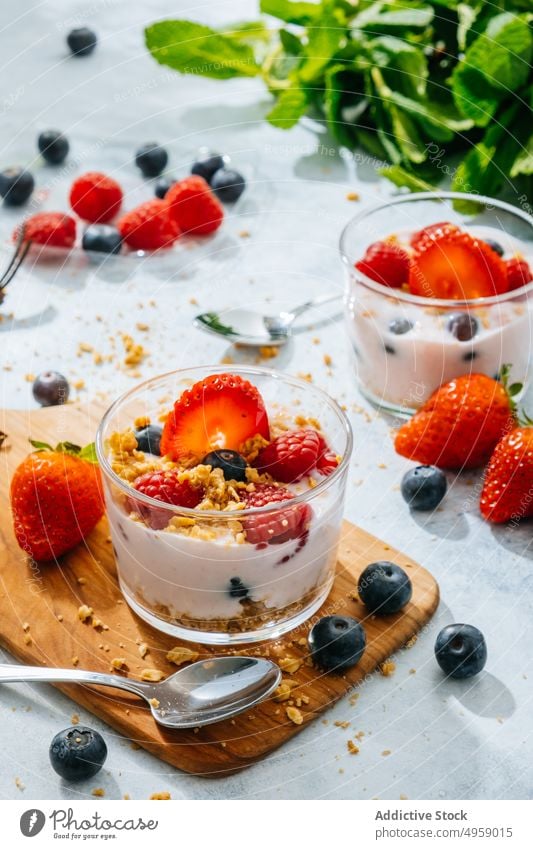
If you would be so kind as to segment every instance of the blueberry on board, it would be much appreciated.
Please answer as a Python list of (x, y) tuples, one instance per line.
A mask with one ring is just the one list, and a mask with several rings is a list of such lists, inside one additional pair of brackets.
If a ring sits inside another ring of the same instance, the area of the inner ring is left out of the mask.
[(135, 437), (137, 441), (137, 447), (139, 451), (159, 456), (160, 454), (160, 442), (162, 434), (162, 428), (158, 426), (150, 424), (140, 429), (135, 431)]
[(56, 371), (49, 370), (41, 373), (35, 379), (32, 386), (32, 391), (34, 399), (43, 407), (55, 406), (65, 404), (68, 399), (70, 391), (69, 383), (63, 375)]
[(211, 466), (214, 469), (218, 468), (222, 469), (225, 480), (246, 481), (246, 477), (247, 461), (236, 451), (225, 449), (211, 451), (202, 459), (202, 464)]
[(239, 577), (231, 577), (229, 584), (229, 590), (228, 588), (229, 595), (233, 598), (247, 598), (249, 591), (248, 589)]
[(59, 165), (64, 161), (69, 151), (69, 143), (66, 137), (58, 130), (47, 130), (40, 133), (38, 137), (38, 148), (42, 156), (48, 164)]
[(484, 241), (486, 245), (487, 245), (496, 253), (501, 257), (504, 255), (504, 250), (502, 246), (497, 242), (491, 239), (485, 239)]
[(395, 355), (396, 351), (394, 347), (387, 343), (384, 343), (384, 350), (390, 355)]
[(452, 624), (443, 628), (438, 634), (435, 645), (435, 653), (438, 664), (447, 676), (457, 679), (466, 679), (478, 674), (484, 668), (487, 658), (487, 646), (483, 635), (479, 629), (474, 626), (463, 624)]
[(225, 203), (232, 203), (237, 201), (244, 191), (246, 184), (245, 178), (238, 172), (234, 170), (225, 168), (221, 168), (214, 173), (210, 183), (213, 191), (220, 200)]
[(142, 175), (146, 177), (156, 177), (160, 175), (166, 166), (168, 161), (168, 154), (166, 150), (158, 144), (154, 142), (150, 142), (141, 146), (137, 151), (135, 157), (135, 162), (141, 171)]
[(469, 341), (474, 338), (478, 331), (478, 322), (476, 318), (466, 313), (459, 313), (449, 316), (447, 323), (447, 330), (460, 341)]
[(66, 780), (73, 781), (91, 778), (99, 772), (107, 757), (107, 749), (104, 739), (98, 732), (83, 726), (72, 726), (56, 734), (50, 745), (49, 754), (51, 764), (56, 773)]
[(403, 335), (410, 331), (414, 326), (412, 322), (408, 319), (404, 318), (397, 318), (391, 320), (388, 326), (389, 331), (396, 335)]
[(35, 184), (34, 178), (30, 172), (18, 167), (10, 167), (0, 172), (0, 194), (3, 199), (5, 204), (11, 206), (19, 206), (26, 202), (32, 194)]
[(92, 30), (85, 26), (71, 30), (67, 37), (67, 44), (72, 54), (76, 56), (86, 56), (92, 53), (96, 46), (97, 42), (97, 36)]
[(209, 184), (215, 172), (224, 167), (224, 159), (220, 154), (211, 152), (203, 152), (193, 164), (191, 168), (191, 174), (203, 177)]
[(158, 179), (155, 185), (154, 193), (156, 197), (160, 199), (164, 199), (168, 191), (176, 182), (175, 178), (167, 176), (163, 176)]
[(358, 595), (371, 613), (390, 614), (398, 612), (410, 601), (412, 594), (412, 586), (410, 578), (402, 568), (396, 564), (388, 561), (378, 561), (368, 565), (361, 574), (358, 581)]
[(82, 247), (85, 251), (109, 254), (116, 254), (120, 252), (122, 245), (122, 237), (119, 231), (113, 226), (102, 224), (94, 224), (87, 227), (82, 238)]
[(352, 617), (346, 616), (332, 615), (321, 618), (312, 628), (308, 637), (308, 644), (314, 662), (320, 667), (329, 671), (341, 671), (357, 664), (364, 652), (366, 644), (366, 637), (364, 629), (359, 621)]
[(413, 510), (424, 511), (434, 510), (442, 500), (446, 492), (447, 486), (447, 481), (443, 472), (436, 467), (428, 465), (421, 465), (407, 471), (403, 477), (401, 484), (401, 493), (406, 502)]

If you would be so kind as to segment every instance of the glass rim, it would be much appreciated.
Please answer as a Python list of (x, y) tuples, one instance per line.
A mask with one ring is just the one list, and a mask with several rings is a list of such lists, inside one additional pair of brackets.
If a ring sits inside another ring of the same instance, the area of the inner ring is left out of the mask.
[(217, 519), (221, 521), (239, 520), (240, 516), (262, 515), (288, 509), (295, 504), (306, 503), (329, 488), (341, 475), (349, 465), (353, 447), (353, 432), (349, 419), (338, 403), (321, 388), (302, 380), (273, 369), (249, 366), (238, 366), (230, 372), (247, 376), (259, 375), (288, 383), (299, 388), (316, 392), (333, 411), (341, 423), (346, 440), (346, 447), (341, 461), (334, 471), (314, 487), (305, 492), (295, 496), (283, 506), (283, 502), (278, 502), (259, 508), (248, 508), (232, 511), (201, 510), (168, 504), (136, 491), (125, 481), (114, 472), (106, 455), (104, 441), (104, 431), (111, 417), (126, 400), (132, 397), (142, 389), (172, 376), (193, 372), (226, 373), (223, 365), (205, 365), (173, 370), (148, 379), (121, 394), (105, 412), (98, 426), (95, 441), (96, 452), (99, 465), (105, 475), (128, 496), (151, 507), (168, 510), (173, 516), (177, 514), (200, 519)]
[[(533, 219), (529, 214), (506, 202), (482, 195), (454, 192), (422, 192), (407, 194), (392, 198), (387, 201), (377, 203), (361, 211), (351, 218), (343, 228), (339, 240), (339, 249), (343, 263), (351, 270), (353, 266), (353, 259), (346, 246), (349, 232), (354, 224), (358, 224), (370, 215), (399, 204), (422, 201), (461, 200), (469, 200), (489, 206), (497, 207), (530, 225), (533, 234)], [(454, 299), (432, 298), (405, 292), (400, 289), (392, 288), (373, 280), (358, 270), (359, 281), (376, 292), (406, 303), (447, 309), (461, 307), (484, 307), (520, 298), (533, 291), (533, 280), (519, 288), (499, 294), (472, 299)]]

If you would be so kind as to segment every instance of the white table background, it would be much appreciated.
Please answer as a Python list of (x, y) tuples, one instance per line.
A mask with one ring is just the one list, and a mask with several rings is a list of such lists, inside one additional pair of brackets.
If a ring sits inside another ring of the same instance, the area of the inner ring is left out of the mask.
[[(78, 342), (89, 342), (101, 353), (110, 351), (108, 335), (131, 331), (152, 353), (141, 369), (143, 377), (187, 365), (220, 361), (229, 351), (224, 343), (193, 330), (190, 319), (199, 310), (245, 303), (281, 309), (343, 285), (336, 244), (342, 225), (361, 207), (392, 191), (368, 162), (343, 159), (308, 124), (283, 133), (262, 122), (269, 100), (259, 80), (220, 82), (180, 76), (156, 64), (144, 49), (142, 26), (161, 17), (190, 17), (212, 24), (257, 16), (255, 0), (188, 5), (184, 0), (147, 0), (143, 2), (50, 0), (0, 4), (2, 82), (0, 134), (0, 164), (26, 163), (35, 170), (39, 184), (60, 197), (65, 194), (66, 174), (36, 162), (35, 145), (39, 130), (57, 126), (69, 136), (77, 171), (92, 167), (134, 175), (131, 157), (142, 142), (155, 139), (172, 150), (172, 167), (184, 170), (192, 150), (205, 143), (234, 156), (236, 163), (257, 160), (255, 179), (238, 217), (227, 223), (223, 265), (193, 255), (181, 273), (169, 276), (168, 267), (140, 262), (131, 276), (120, 265), (97, 270), (82, 263), (30, 267), (16, 277), (0, 315), (0, 388), (3, 407), (33, 407), (27, 374), (57, 367), (73, 381), (83, 378), (86, 387), (73, 395), (85, 403), (102, 393), (112, 397), (135, 382), (112, 363), (94, 366), (90, 355), (77, 356)], [(107, 798), (147, 798), (153, 792), (169, 790), (174, 798), (532, 798), (533, 778), (531, 734), (533, 578), (531, 572), (531, 522), (515, 530), (487, 525), (479, 516), (474, 490), (479, 475), (449, 476), (450, 492), (435, 515), (408, 514), (397, 487), (408, 463), (395, 455), (390, 438), (391, 420), (374, 414), (357, 393), (341, 323), (298, 338), (273, 364), (292, 373), (305, 372), (349, 408), (355, 432), (355, 450), (348, 488), (346, 516), (422, 562), (441, 582), (442, 602), (434, 621), (412, 649), (398, 653), (396, 674), (388, 679), (376, 674), (363, 688), (356, 706), (343, 699), (327, 715), (328, 725), (318, 720), (263, 762), (234, 776), (213, 780), (187, 776), (142, 752), (51, 688), (9, 685), (0, 690), (2, 741), (0, 795), (4, 798), (89, 798), (92, 787), (103, 786)], [(54, 733), (68, 725), (73, 712), (103, 733), (110, 751), (105, 767), (96, 778), (69, 789), (48, 765), (48, 745)], [(433, 657), (433, 641), (439, 628), (454, 620), (477, 624), (488, 638), (489, 658), (486, 672), (470, 683), (444, 683)], [(95, 28), (100, 40), (94, 55), (85, 59), (69, 59), (63, 38), (72, 27), (87, 23)], [(0, 238), (4, 243), (20, 213), (0, 210)], [(346, 741), (360, 730), (365, 732), (357, 757), (347, 753)], [(348, 190), (360, 192), (359, 204), (346, 200)], [(151, 326), (143, 335), (134, 326), (140, 321)], [(325, 353), (333, 358), (331, 370), (323, 362)], [(349, 730), (333, 725), (348, 720)]]

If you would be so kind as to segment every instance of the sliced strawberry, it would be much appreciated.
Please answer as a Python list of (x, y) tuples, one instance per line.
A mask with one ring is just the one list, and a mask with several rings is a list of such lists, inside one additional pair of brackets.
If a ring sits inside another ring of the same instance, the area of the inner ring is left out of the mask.
[(378, 241), (369, 246), (362, 260), (354, 264), (357, 269), (371, 279), (389, 287), (398, 288), (407, 282), (409, 271), (409, 258), (407, 253), (400, 247), (392, 241)]
[(505, 264), (509, 291), (520, 288), (528, 283), (533, 279), (533, 275), (528, 264), (523, 258), (516, 256), (506, 261)]
[[(312, 516), (312, 509), (308, 504), (299, 503), (292, 506), (246, 518), (243, 522), (248, 542), (259, 545), (284, 543), (292, 539), (302, 538), (307, 532)], [(260, 508), (274, 503), (291, 501), (295, 497), (285, 488), (267, 484), (256, 484), (254, 491), (245, 493), (244, 498), (246, 508)]]
[(224, 373), (210, 376), (198, 382), (190, 389), (185, 391), (176, 402), (165, 423), (160, 445), (162, 455), (169, 455), (174, 459), (194, 458), (198, 460), (213, 450), (225, 448), (236, 450), (247, 440), (258, 434), (269, 440), (269, 426), (267, 412), (259, 391), (248, 381), (237, 375)]
[(466, 300), (500, 294), (507, 290), (507, 277), (504, 262), (489, 246), (466, 233), (459, 231), (453, 232), (445, 232), (439, 237), (422, 240), (412, 259), (409, 276), (409, 288), (413, 294), (429, 297), (445, 299)]
[(437, 222), (415, 232), (411, 238), (410, 243), (413, 248), (417, 250), (425, 245), (430, 241), (434, 241), (439, 239), (445, 235), (460, 232), (460, 228), (456, 225), (450, 222)]

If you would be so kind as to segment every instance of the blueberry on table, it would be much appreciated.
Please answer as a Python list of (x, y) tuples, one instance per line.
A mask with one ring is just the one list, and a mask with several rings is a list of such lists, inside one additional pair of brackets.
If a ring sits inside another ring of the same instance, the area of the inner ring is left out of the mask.
[(247, 598), (249, 591), (243, 582), (239, 577), (234, 577), (230, 579), (228, 593), (233, 598)]
[(358, 581), (358, 593), (360, 598), (371, 613), (384, 614), (393, 614), (403, 609), (412, 597), (412, 586), (410, 578), (404, 570), (396, 564), (389, 561), (378, 561), (368, 565), (361, 574)]
[(164, 199), (168, 191), (176, 182), (175, 178), (167, 176), (164, 176), (159, 178), (155, 185), (154, 193), (156, 197), (160, 199)]
[(193, 164), (191, 168), (191, 174), (203, 177), (209, 184), (213, 176), (218, 170), (224, 167), (224, 159), (220, 154), (211, 152), (205, 152), (199, 156), (197, 160)]
[(353, 617), (333, 615), (321, 618), (312, 628), (308, 637), (308, 644), (314, 662), (320, 667), (328, 671), (341, 671), (357, 664), (364, 652), (366, 645), (366, 635), (361, 623)]
[(58, 130), (47, 130), (40, 133), (38, 137), (38, 148), (45, 161), (50, 164), (57, 165), (61, 164), (65, 159), (69, 151), (69, 143), (66, 137)]
[(80, 27), (70, 31), (67, 37), (67, 44), (72, 54), (76, 56), (86, 56), (92, 53), (96, 46), (97, 42), (97, 37), (95, 33), (87, 27)]
[(485, 239), (484, 241), (486, 245), (487, 245), (496, 253), (502, 258), (504, 254), (504, 250), (502, 246), (497, 242), (491, 239)]
[(107, 749), (104, 739), (98, 732), (83, 726), (72, 726), (56, 734), (50, 745), (49, 754), (51, 764), (56, 773), (66, 780), (73, 781), (91, 778), (99, 772), (107, 757)]
[(158, 426), (150, 424), (140, 429), (135, 431), (135, 437), (137, 441), (137, 447), (139, 451), (159, 456), (160, 454), (160, 442), (162, 434), (162, 428)]
[(202, 464), (211, 466), (214, 469), (221, 468), (223, 473), (225, 480), (246, 481), (246, 477), (247, 461), (236, 451), (225, 449), (211, 451), (202, 459)]
[(141, 171), (142, 175), (146, 177), (156, 177), (160, 175), (166, 166), (168, 161), (168, 154), (166, 150), (158, 144), (154, 142), (150, 142), (141, 146), (137, 151), (135, 157), (135, 162)]
[(410, 331), (414, 326), (412, 322), (408, 319), (404, 318), (397, 318), (391, 320), (388, 326), (389, 331), (396, 335), (403, 335)]
[(63, 375), (56, 371), (49, 370), (38, 375), (34, 381), (32, 388), (33, 397), (41, 406), (45, 407), (61, 405), (66, 403), (68, 399), (70, 391), (69, 383)]
[(480, 630), (474, 626), (466, 624), (451, 624), (442, 629), (438, 634), (435, 645), (435, 653), (438, 664), (446, 675), (452, 678), (459, 679), (469, 678), (481, 672), (487, 661), (487, 649), (484, 637)]
[(226, 203), (232, 203), (237, 201), (244, 191), (246, 184), (245, 178), (238, 172), (234, 170), (225, 168), (221, 168), (216, 171), (211, 180), (210, 184), (213, 191), (220, 200)]
[(440, 504), (447, 490), (447, 481), (443, 472), (435, 466), (425, 465), (420, 465), (406, 472), (401, 483), (401, 492), (404, 499), (411, 509), (421, 511), (428, 511), (433, 510)]
[(100, 224), (94, 224), (87, 227), (82, 238), (82, 247), (85, 251), (109, 254), (116, 254), (120, 252), (122, 245), (122, 237), (120, 232), (114, 227), (110, 225)]
[(28, 200), (32, 193), (35, 185), (34, 179), (31, 173), (19, 167), (10, 167), (0, 172), (0, 194), (3, 199), (5, 204), (11, 206), (18, 206), (23, 204)]
[(478, 320), (466, 313), (459, 313), (449, 316), (447, 323), (447, 330), (460, 341), (469, 341), (474, 338), (478, 331)]

